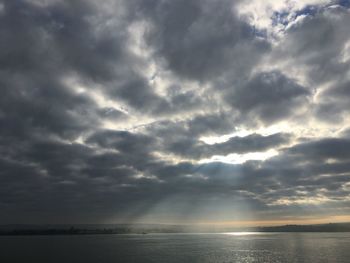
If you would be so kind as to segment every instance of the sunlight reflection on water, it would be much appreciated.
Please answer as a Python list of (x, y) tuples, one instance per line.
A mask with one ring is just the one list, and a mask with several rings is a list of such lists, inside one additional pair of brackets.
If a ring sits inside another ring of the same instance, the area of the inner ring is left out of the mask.
[(263, 233), (261, 232), (226, 232), (221, 234), (228, 235), (239, 236), (254, 235), (259, 235)]
[(350, 233), (274, 233), (252, 232), (227, 232), (223, 233), (198, 234), (185, 233), (169, 234), (165, 233), (141, 235), (131, 234), (127, 235), (92, 235), (70, 236), (0, 236), (0, 262), (48, 262), (52, 263), (73, 262), (96, 263), (96, 262), (111, 263), (119, 262), (126, 263), (153, 263), (157, 262), (178, 263), (186, 262), (197, 263), (229, 262), (266, 263), (292, 263), (301, 262), (334, 263), (349, 263), (350, 253)]

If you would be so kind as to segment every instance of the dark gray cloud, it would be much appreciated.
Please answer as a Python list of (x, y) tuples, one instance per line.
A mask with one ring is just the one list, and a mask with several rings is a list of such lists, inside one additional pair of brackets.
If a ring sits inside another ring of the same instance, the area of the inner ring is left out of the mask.
[(108, 71), (110, 60), (115, 52), (110, 51), (106, 53), (105, 48), (99, 48), (100, 42), (107, 41), (102, 38), (93, 41), (93, 27), (87, 21), (89, 16), (93, 15), (93, 9), (89, 4), (77, 1), (69, 3), (56, 3), (45, 8), (31, 4), (25, 1), (4, 1), (4, 8), (0, 17), (2, 46), (0, 50), (1, 64), (1, 82), (2, 94), (1, 98), (2, 126), (7, 128), (2, 132), (11, 134), (20, 133), (24, 136), (39, 134), (46, 136), (53, 135), (63, 137), (73, 138), (99, 124), (102, 109), (86, 95), (76, 93), (64, 83), (65, 74), (78, 72), (94, 79), (103, 78)]
[(225, 112), (222, 111), (218, 112), (212, 112), (205, 114), (201, 114), (195, 115), (191, 118), (183, 120), (173, 121), (161, 121), (155, 122), (148, 126), (147, 129), (148, 132), (162, 138), (171, 137), (167, 139), (170, 139), (180, 137), (200, 138), (201, 136), (220, 135), (226, 134), (231, 132), (235, 130), (235, 126), (236, 118), (231, 112)]
[(302, 65), (307, 65), (310, 72), (310, 76), (313, 82), (318, 83), (326, 81), (332, 78), (341, 78), (344, 73), (348, 71), (349, 62), (342, 60), (343, 51), (350, 36), (346, 26), (350, 19), (348, 11), (345, 7), (337, 6), (339, 7), (333, 7), (320, 9), (316, 14), (307, 16), (303, 19), (296, 23), (288, 29), (286, 37), (281, 44), (281, 49), (279, 54), (284, 60), (289, 56)]
[(310, 93), (306, 88), (298, 84), (293, 80), (288, 78), (279, 72), (264, 72), (253, 76), (248, 82), (243, 84), (239, 87), (232, 87), (231, 94), (225, 97), (226, 101), (230, 104), (242, 114), (251, 118), (270, 123), (287, 117), (296, 112), (297, 109), (307, 102), (307, 98)]
[(313, 159), (320, 160), (334, 159), (338, 160), (345, 159), (349, 159), (350, 155), (350, 148), (349, 150), (350, 141), (349, 139), (337, 138), (327, 138), (317, 141), (313, 142), (309, 142), (299, 145), (297, 145), (288, 149), (289, 153), (297, 155), (302, 155), (303, 157), (308, 156), (308, 159), (315, 158)]
[(316, 117), (320, 120), (333, 123), (340, 122), (344, 121), (347, 117), (350, 108), (349, 99), (348, 99), (350, 94), (349, 92), (350, 82), (346, 80), (347, 81), (339, 81), (333, 84), (331, 84), (329, 88), (322, 90), (319, 94), (319, 98), (320, 102), (315, 109)]
[[(234, 74), (247, 70), (260, 58), (261, 54), (269, 49), (269, 44), (265, 41), (258, 39), (255, 34), (254, 28), (245, 22), (239, 19), (234, 6), (236, 3), (233, 1), (192, 1), (141, 1), (138, 6), (139, 13), (142, 14), (141, 18), (151, 23), (150, 29), (145, 36), (147, 43), (155, 49), (155, 55), (165, 59), (167, 66), (173, 71), (183, 77), (202, 81), (218, 77), (227, 72)], [(212, 16), (213, 9), (217, 15)], [(231, 70), (235, 67), (235, 71)], [(244, 56), (241, 56), (243, 51)]]

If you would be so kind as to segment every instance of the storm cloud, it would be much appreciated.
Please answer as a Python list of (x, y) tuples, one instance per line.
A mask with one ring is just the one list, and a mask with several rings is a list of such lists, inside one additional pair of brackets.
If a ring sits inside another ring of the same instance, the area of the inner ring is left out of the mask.
[(95, 1), (25, 0), (12, 1), (0, 0), (0, 208), (2, 212), (0, 223), (65, 223), (140, 222), (173, 223), (221, 222), (239, 220), (281, 220), (285, 218), (350, 216), (350, 141), (349, 137), (350, 39), (350, 11), (345, 1), (313, 1), (311, 8), (306, 2), (293, 5), (281, 0), (279, 5), (250, 9), (248, 1), (171, 0), (147, 1), (109, 0), (99, 4)]

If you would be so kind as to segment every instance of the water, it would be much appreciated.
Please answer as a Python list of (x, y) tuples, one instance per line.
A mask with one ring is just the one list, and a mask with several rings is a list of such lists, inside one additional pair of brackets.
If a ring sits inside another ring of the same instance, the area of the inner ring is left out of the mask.
[(111, 262), (115, 263), (142, 262), (190, 262), (265, 262), (300, 262), (335, 263), (350, 262), (350, 233), (252, 233), (248, 235), (242, 234), (158, 234), (136, 235), (102, 235), (80, 236), (17, 236), (0, 237), (0, 262), (7, 263), (23, 262), (50, 263), (88, 262), (98, 263)]

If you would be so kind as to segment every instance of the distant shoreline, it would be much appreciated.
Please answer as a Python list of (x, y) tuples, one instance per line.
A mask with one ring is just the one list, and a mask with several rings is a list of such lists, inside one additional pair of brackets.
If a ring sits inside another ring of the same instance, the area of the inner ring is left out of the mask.
[(41, 226), (29, 225), (6, 225), (0, 226), (0, 236), (33, 236), (72, 235), (100, 235), (133, 234), (137, 234), (142, 235), (151, 234), (200, 233), (214, 233), (237, 232), (250, 232), (273, 233), (279, 232), (292, 233), (303, 233), (350, 232), (350, 223), (329, 223), (331, 224), (311, 225), (289, 225), (265, 227), (245, 228), (209, 228), (211, 227), (201, 228), (188, 226), (166, 225), (116, 225), (112, 226), (108, 225), (96, 225), (83, 227), (85, 225), (73, 226), (67, 225), (55, 226), (45, 225)]

